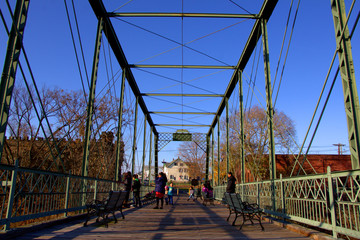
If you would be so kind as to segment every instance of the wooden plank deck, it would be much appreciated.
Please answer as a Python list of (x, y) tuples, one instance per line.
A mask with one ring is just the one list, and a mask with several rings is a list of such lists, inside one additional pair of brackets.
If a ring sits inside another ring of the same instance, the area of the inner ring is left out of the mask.
[(145, 206), (139, 209), (132, 208), (124, 210), (125, 220), (122, 220), (120, 214), (116, 216), (120, 219), (118, 223), (110, 222), (108, 229), (100, 224), (95, 222), (95, 219), (90, 220), (88, 227), (83, 227), (83, 221), (77, 221), (45, 229), (35, 232), (28, 233), (17, 238), (22, 240), (35, 239), (82, 239), (86, 240), (95, 239), (297, 239), (295, 240), (310, 239), (301, 235), (267, 222), (264, 222), (265, 231), (262, 231), (258, 223), (253, 225), (246, 223), (240, 232), (239, 227), (242, 221), (239, 217), (235, 226), (231, 226), (231, 221), (233, 217), (227, 223), (228, 210), (222, 205), (209, 206), (205, 207), (198, 202), (188, 201), (186, 195), (179, 196), (174, 196), (174, 206), (164, 205), (164, 209), (153, 209), (154, 204)]

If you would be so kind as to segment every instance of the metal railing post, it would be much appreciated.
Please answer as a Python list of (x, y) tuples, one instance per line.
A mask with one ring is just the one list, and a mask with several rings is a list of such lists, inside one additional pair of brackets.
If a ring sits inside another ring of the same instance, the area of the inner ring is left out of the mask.
[(333, 193), (333, 187), (331, 173), (331, 167), (329, 166), (328, 165), (327, 170), (328, 183), (329, 201), (329, 206), (331, 216), (331, 220), (333, 236), (336, 240), (337, 237), (336, 226), (336, 220), (335, 205), (335, 201)]
[(13, 205), (15, 197), (16, 182), (18, 169), (19, 165), (19, 161), (20, 160), (16, 159), (14, 169), (12, 173), (12, 176), (10, 189), (8, 203), (6, 215), (6, 219), (5, 230), (6, 231), (10, 230), (10, 220), (12, 216)]
[(65, 200), (65, 207), (64, 205), (65, 210), (64, 217), (67, 217), (68, 213), (68, 206), (70, 194), (69, 190), (70, 188), (70, 173), (67, 177), (66, 185)]

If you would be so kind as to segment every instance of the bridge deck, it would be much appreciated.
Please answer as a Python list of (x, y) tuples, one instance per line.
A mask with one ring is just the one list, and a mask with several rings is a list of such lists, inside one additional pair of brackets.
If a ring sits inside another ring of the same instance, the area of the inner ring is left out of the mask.
[(78, 221), (53, 227), (36, 232), (28, 233), (16, 239), (119, 239), (221, 239), (310, 239), (265, 221), (264, 223), (265, 231), (262, 231), (258, 223), (253, 225), (246, 223), (241, 231), (239, 231), (239, 225), (243, 220), (239, 218), (235, 226), (231, 226), (231, 217), (230, 222), (225, 221), (228, 215), (228, 211), (223, 205), (218, 205), (205, 207), (196, 201), (186, 201), (186, 196), (183, 195), (179, 197), (174, 196), (175, 206), (164, 206), (164, 209), (153, 209), (154, 205), (148, 205), (139, 209), (128, 209), (124, 211), (125, 215), (125, 220), (121, 220), (120, 213), (116, 216), (120, 219), (118, 223), (110, 222), (108, 229), (100, 224), (95, 222), (95, 219), (89, 220), (89, 227), (83, 227), (83, 221)]

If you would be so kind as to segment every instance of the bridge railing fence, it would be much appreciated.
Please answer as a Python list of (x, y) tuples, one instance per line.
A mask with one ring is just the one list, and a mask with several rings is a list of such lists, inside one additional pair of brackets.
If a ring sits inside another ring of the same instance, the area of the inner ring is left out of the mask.
[[(323, 174), (311, 175), (288, 178), (280, 178), (273, 181), (264, 181), (241, 184), (237, 184), (237, 191), (242, 196), (243, 200), (252, 203), (258, 203), (265, 213), (285, 220), (289, 220), (317, 227), (325, 230), (332, 231), (334, 237), (337, 237), (337, 233), (352, 237), (360, 238), (360, 170), (356, 170), (332, 173), (329, 166), (327, 173)], [(225, 191), (225, 186), (218, 186), (214, 188), (214, 194), (216, 199), (221, 200)]]
[(122, 189), (122, 184), (108, 180), (77, 176), (75, 175), (50, 172), (19, 167), (15, 163), (15, 166), (5, 165), (0, 165), (0, 199), (1, 203), (0, 210), (0, 226), (5, 230), (9, 230), (12, 222), (11, 227), (18, 226), (22, 224), (30, 222), (40, 218), (54, 216), (59, 217), (82, 212), (86, 207), (86, 203), (90, 202), (94, 199), (104, 199), (108, 194), (110, 190), (118, 190)]

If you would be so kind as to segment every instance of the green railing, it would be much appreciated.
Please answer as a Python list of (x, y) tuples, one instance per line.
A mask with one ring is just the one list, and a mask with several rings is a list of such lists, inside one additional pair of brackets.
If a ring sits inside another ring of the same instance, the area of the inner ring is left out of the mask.
[[(339, 234), (360, 238), (360, 170), (330, 173), (330, 167), (327, 174), (312, 175), (280, 179), (273, 181), (266, 181), (242, 184), (237, 184), (237, 190), (245, 201), (258, 203), (266, 213), (287, 220), (292, 220), (332, 231), (335, 237)], [(85, 207), (86, 202), (96, 199), (103, 199), (111, 189), (119, 190), (124, 186), (112, 181), (44, 171), (5, 165), (0, 165), (0, 194), (1, 208), (0, 223), (4, 230), (10, 229), (10, 223), (20, 222), (55, 215), (66, 216), (70, 213), (80, 213)], [(225, 186), (214, 187), (214, 198), (221, 200), (225, 191)], [(154, 187), (143, 186), (141, 197)]]
[[(237, 191), (245, 201), (258, 203), (263, 208), (266, 213), (286, 220), (290, 220), (328, 230), (332, 231), (335, 238), (339, 234), (337, 233), (352, 237), (360, 238), (360, 170), (356, 170), (331, 173), (329, 166), (327, 174), (322, 174), (307, 176), (295, 177), (283, 179), (281, 178), (274, 181), (266, 181), (241, 184), (237, 184)], [(225, 191), (225, 186), (219, 186), (214, 188), (214, 195), (216, 199), (221, 200)]]
[(110, 190), (120, 190), (122, 186), (118, 183), (112, 181), (87, 177), (76, 176), (69, 174), (64, 174), (24, 168), (6, 165), (0, 165), (0, 199), (1, 203), (0, 226), (3, 226), (3, 230), (10, 230), (10, 223), (20, 222), (43, 217), (55, 215), (66, 216), (71, 212), (75, 213), (81, 211), (86, 208), (84, 205), (94, 199), (104, 199)]

